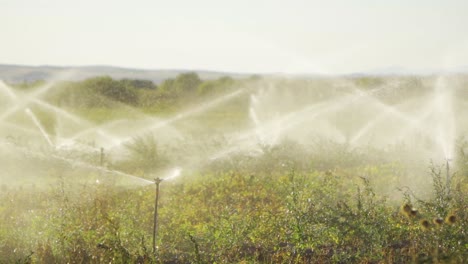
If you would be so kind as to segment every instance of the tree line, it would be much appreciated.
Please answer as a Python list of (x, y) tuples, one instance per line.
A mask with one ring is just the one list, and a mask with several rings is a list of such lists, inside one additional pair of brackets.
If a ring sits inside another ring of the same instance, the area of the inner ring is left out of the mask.
[[(48, 100), (60, 106), (79, 107), (109, 107), (119, 103), (137, 107), (158, 107), (179, 102), (190, 99), (195, 99), (225, 92), (233, 89), (238, 81), (228, 76), (221, 77), (213, 80), (202, 80), (196, 72), (181, 73), (175, 77), (164, 80), (161, 84), (155, 84), (151, 80), (129, 79), (114, 79), (108, 76), (102, 76), (90, 78), (82, 81), (65, 81), (58, 84), (52, 92), (47, 95)], [(24, 85), (17, 87), (27, 89)]]

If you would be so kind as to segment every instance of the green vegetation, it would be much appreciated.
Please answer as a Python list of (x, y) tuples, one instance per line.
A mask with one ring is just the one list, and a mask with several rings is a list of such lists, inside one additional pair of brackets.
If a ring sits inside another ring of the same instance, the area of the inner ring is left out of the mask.
[[(10, 189), (4, 186), (1, 195), (1, 239), (0, 256), (5, 262), (62, 263), (100, 263), (104, 262), (123, 263), (133, 262), (140, 263), (198, 262), (206, 263), (261, 262), (265, 263), (344, 262), (372, 263), (377, 262), (396, 263), (418, 261), (449, 261), (461, 263), (467, 256), (467, 186), (466, 177), (454, 176), (449, 197), (442, 182), (443, 175), (436, 168), (432, 172), (434, 189), (430, 198), (422, 199), (405, 192), (406, 198), (400, 201), (410, 209), (401, 208), (375, 191), (373, 183), (389, 178), (387, 172), (399, 170), (384, 163), (351, 167), (334, 160), (336, 168), (322, 171), (309, 164), (299, 165), (300, 160), (285, 164), (278, 164), (278, 160), (294, 149), (290, 144), (269, 152), (267, 157), (255, 159), (240, 156), (224, 162), (215, 162), (196, 175), (161, 184), (158, 247), (156, 257), (151, 253), (151, 241), (154, 186), (128, 189), (116, 186), (111, 177), (99, 185), (68, 185), (67, 180), (60, 176), (67, 173), (69, 166), (52, 163), (48, 165), (55, 180), (52, 189), (46, 190), (27, 187)], [(154, 143), (137, 140), (135, 162), (145, 169), (142, 159), (154, 159)], [(442, 223), (433, 222), (440, 218)]]
[[(58, 84), (53, 93), (49, 93), (47, 99), (55, 104), (63, 107), (80, 108), (116, 108), (121, 107), (123, 103), (128, 106), (135, 106), (144, 109), (149, 112), (165, 112), (169, 109), (179, 109), (183, 104), (188, 102), (195, 103), (197, 98), (211, 96), (229, 91), (235, 85), (238, 87), (241, 81), (236, 81), (229, 77), (223, 77), (216, 80), (211, 80), (203, 81), (194, 73), (183, 73), (172, 79), (168, 79), (159, 85), (155, 85), (152, 81), (124, 79), (118, 81), (106, 76), (93, 78), (77, 82), (62, 82)], [(24, 84), (16, 85), (20, 88), (40, 85), (41, 81), (30, 85)]]
[[(8, 138), (10, 150), (26, 148), (35, 152), (1, 153), (0, 165), (7, 173), (16, 174), (17, 167), (32, 168), (25, 176), (37, 179), (38, 185), (2, 183), (0, 193), (0, 263), (412, 263), (463, 263), (468, 257), (468, 158), (464, 141), (459, 140), (454, 168), (448, 172), (452, 181), (446, 182), (446, 165), (414, 160), (412, 146), (400, 145), (382, 150), (369, 146), (352, 147), (347, 143), (339, 143), (320, 137), (303, 144), (285, 139), (273, 145), (256, 142), (261, 154), (239, 152), (223, 158), (203, 161), (194, 159), (228, 144), (223, 131), (246, 126), (248, 97), (243, 95), (217, 107), (215, 111), (195, 114), (176, 125), (197, 134), (168, 143), (153, 134), (137, 135), (123, 147), (129, 152), (124, 158), (114, 158), (112, 153), (62, 151), (31, 147), (26, 140), (14, 135)], [(201, 80), (195, 73), (186, 73), (157, 85), (145, 80), (114, 80), (108, 77), (100, 77), (78, 82), (62, 82), (43, 97), (49, 102), (94, 122), (94, 126), (122, 118), (134, 118), (139, 113), (168, 117), (214, 98), (241, 89), (250, 89), (263, 84), (261, 79), (236, 80), (226, 77), (215, 80)], [(182, 176), (172, 181), (162, 181), (160, 191), (157, 251), (152, 253), (152, 234), (155, 184), (135, 184), (134, 180), (91, 168), (83, 168), (64, 159), (81, 161), (93, 166), (103, 166), (151, 180), (160, 172), (181, 164), (185, 166)], [(313, 94), (325, 101), (344, 88), (320, 89), (328, 80), (276, 80), (286, 87), (302, 95)], [(387, 81), (383, 78), (356, 78), (354, 83), (364, 90)], [(48, 131), (53, 131), (58, 122), (44, 111), (35, 110)], [(385, 96), (386, 102), (395, 102), (397, 97), (419, 97), (420, 91), (409, 90)], [(408, 78), (401, 82), (417, 85), (419, 90), (425, 81)], [(421, 189), (415, 190), (408, 184), (409, 180), (421, 183)], [(353, 131), (353, 123), (340, 122), (345, 130)], [(210, 129), (210, 133), (198, 127), (190, 127), (193, 122)], [(22, 84), (17, 90), (35, 89)], [(341, 119), (338, 114), (329, 118)]]

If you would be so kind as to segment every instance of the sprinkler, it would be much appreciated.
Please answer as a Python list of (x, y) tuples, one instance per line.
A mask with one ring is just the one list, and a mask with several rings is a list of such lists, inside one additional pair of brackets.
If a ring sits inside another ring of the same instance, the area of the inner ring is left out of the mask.
[(158, 204), (159, 200), (160, 184), (163, 180), (167, 180), (169, 181), (179, 176), (180, 176), (182, 169), (177, 167), (171, 171), (167, 177), (161, 178), (158, 177), (154, 179), (155, 187), (155, 192), (156, 190), (155, 197), (154, 215), (153, 228), (153, 254), (156, 254), (157, 250), (156, 243), (158, 227)]
[(104, 149), (102, 146), (100, 149), (100, 165), (102, 168), (104, 164), (105, 152), (104, 154)]
[(155, 178), (154, 181), (156, 187), (155, 200), (154, 214), (153, 237), (153, 252), (155, 255), (157, 247), (156, 246), (157, 231), (158, 213), (158, 207), (159, 193), (160, 183), (164, 180), (158, 177), (159, 178)]

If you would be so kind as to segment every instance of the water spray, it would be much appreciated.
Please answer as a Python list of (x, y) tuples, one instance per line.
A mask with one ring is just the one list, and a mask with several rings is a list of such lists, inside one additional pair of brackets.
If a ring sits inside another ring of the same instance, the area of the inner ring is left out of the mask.
[[(228, 94), (224, 95), (204, 104), (198, 106), (189, 110), (180, 113), (168, 119), (152, 124), (144, 129), (136, 132), (136, 135), (140, 135), (148, 132), (157, 130), (170, 125), (176, 122), (186, 118), (197, 114), (202, 113), (220, 105), (222, 103), (226, 102), (235, 98), (243, 94), (245, 91), (244, 89), (240, 89)], [(109, 147), (111, 148), (118, 147), (134, 139), (135, 135), (124, 138), (120, 140), (115, 144)]]
[(93, 165), (82, 161), (76, 160), (71, 159), (56, 155), (50, 153), (46, 155), (42, 153), (21, 147), (15, 145), (7, 142), (4, 143), (0, 140), (0, 144), (5, 144), (14, 148), (24, 153), (37, 157), (51, 158), (57, 160), (63, 161), (73, 166), (94, 170), (103, 173), (114, 175), (121, 176), (140, 182), (144, 185), (148, 185), (153, 183), (152, 181), (130, 174), (121, 171), (108, 169), (108, 168)]
[(450, 158), (446, 158), (446, 183), (447, 195), (450, 196), (450, 187), (451, 183), (450, 166), (450, 162), (453, 160)]
[(53, 147), (54, 147), (54, 145), (49, 136), (40, 122), (36, 115), (28, 108), (26, 108), (25, 111), (28, 116), (30, 116), (30, 117), (36, 126), (39, 130), (41, 134), (45, 139), (50, 146)]
[(11, 88), (7, 86), (3, 80), (0, 80), (0, 89), (13, 101), (17, 100), (17, 97), (15, 93)]

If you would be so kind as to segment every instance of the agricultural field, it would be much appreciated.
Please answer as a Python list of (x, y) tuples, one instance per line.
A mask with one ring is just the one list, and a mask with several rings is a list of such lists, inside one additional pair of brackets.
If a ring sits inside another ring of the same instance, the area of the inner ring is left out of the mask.
[(147, 80), (115, 79), (105, 76), (76, 81), (59, 78), (55, 80), (24, 83), (0, 83), (0, 263), (464, 263), (468, 256), (468, 76), (461, 74), (414, 76), (357, 76), (311, 77), (257, 76), (203, 80), (195, 73), (182, 73), (159, 84)]

